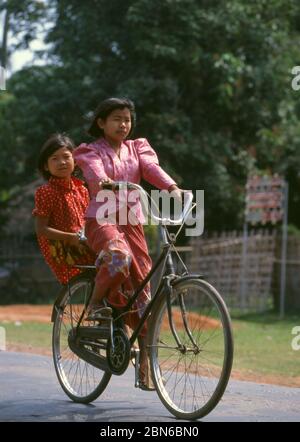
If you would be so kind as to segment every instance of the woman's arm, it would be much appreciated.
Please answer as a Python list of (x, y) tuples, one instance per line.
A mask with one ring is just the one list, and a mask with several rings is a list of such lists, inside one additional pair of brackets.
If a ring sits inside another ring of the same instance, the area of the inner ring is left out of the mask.
[(142, 177), (151, 184), (158, 188), (162, 190), (168, 190), (169, 192), (173, 192), (174, 196), (180, 199), (182, 195), (182, 191), (178, 187), (175, 181), (160, 167), (157, 155), (146, 139), (136, 139), (135, 142), (135, 146), (137, 150), (139, 157), (140, 165), (142, 173)]
[(59, 240), (66, 241), (70, 245), (79, 246), (80, 242), (77, 233), (65, 232), (52, 228), (48, 226), (48, 218), (45, 217), (35, 216), (35, 229), (37, 236), (43, 236), (51, 240)]

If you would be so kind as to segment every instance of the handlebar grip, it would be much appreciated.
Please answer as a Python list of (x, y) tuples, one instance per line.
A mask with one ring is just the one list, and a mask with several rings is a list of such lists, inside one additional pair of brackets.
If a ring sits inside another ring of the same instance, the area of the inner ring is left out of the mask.
[(122, 181), (116, 181), (118, 182), (106, 183), (102, 183), (102, 189), (111, 190), (115, 191), (125, 189), (136, 189), (136, 185), (133, 183)]
[(115, 183), (103, 183), (102, 185), (102, 189), (107, 190), (112, 190), (114, 191), (119, 189), (119, 185)]

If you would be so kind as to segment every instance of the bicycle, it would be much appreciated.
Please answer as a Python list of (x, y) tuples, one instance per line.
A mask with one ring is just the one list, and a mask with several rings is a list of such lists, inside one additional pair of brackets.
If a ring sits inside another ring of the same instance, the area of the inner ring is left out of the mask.
[[(52, 317), (53, 325), (53, 357), (57, 377), (65, 393), (75, 402), (88, 403), (98, 398), (105, 389), (112, 375), (122, 375), (132, 359), (135, 366), (135, 387), (139, 386), (138, 372), (139, 360), (139, 352), (133, 346), (144, 323), (149, 318), (148, 325), (147, 346), (153, 383), (160, 399), (166, 408), (178, 418), (191, 420), (202, 418), (214, 409), (222, 397), (230, 377), (233, 359), (233, 340), (230, 317), (223, 299), (214, 287), (206, 281), (202, 275), (190, 274), (175, 247), (177, 237), (187, 217), (196, 205), (192, 201), (193, 196), (191, 193), (180, 218), (176, 220), (155, 217), (160, 224), (163, 241), (161, 253), (148, 275), (121, 312), (113, 311), (113, 319), (107, 327), (95, 325), (84, 325), (84, 319), (94, 283), (95, 266), (77, 266), (84, 268), (85, 272), (72, 279), (67, 287), (62, 290), (53, 307)], [(122, 327), (122, 315), (130, 310), (138, 296), (157, 271), (160, 271), (157, 288), (131, 337), (127, 336)], [(140, 185), (130, 183), (116, 182), (113, 187), (107, 184), (106, 188), (117, 190), (123, 188), (139, 190), (143, 196), (149, 196)], [(172, 252), (176, 254), (183, 266), (183, 274), (176, 275)], [(175, 235), (169, 232), (166, 224), (181, 226)]]

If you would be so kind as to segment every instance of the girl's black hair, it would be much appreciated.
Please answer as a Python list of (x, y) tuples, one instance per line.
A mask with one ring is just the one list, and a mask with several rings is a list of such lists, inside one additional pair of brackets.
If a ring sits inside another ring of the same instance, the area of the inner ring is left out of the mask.
[(108, 98), (100, 103), (96, 109), (94, 113), (93, 119), (91, 124), (87, 132), (93, 137), (98, 138), (105, 135), (104, 134), (103, 130), (98, 126), (97, 119), (100, 118), (104, 121), (114, 110), (128, 108), (130, 112), (131, 116), (131, 130), (128, 136), (132, 134), (133, 131), (136, 124), (136, 116), (134, 103), (130, 99), (124, 98)]
[(45, 169), (49, 158), (59, 149), (65, 147), (71, 152), (74, 150), (75, 146), (73, 141), (69, 137), (64, 134), (57, 133), (50, 136), (44, 144), (41, 149), (38, 159), (38, 170), (47, 181), (51, 177), (51, 173)]

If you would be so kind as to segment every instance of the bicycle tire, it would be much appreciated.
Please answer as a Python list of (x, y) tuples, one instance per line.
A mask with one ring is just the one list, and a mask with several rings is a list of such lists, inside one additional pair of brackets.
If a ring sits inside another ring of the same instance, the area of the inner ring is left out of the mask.
[[(66, 287), (64, 291), (61, 295), (59, 305), (56, 306), (56, 312), (54, 316), (52, 339), (52, 344), (53, 358), (56, 374), (63, 390), (74, 402), (83, 403), (90, 403), (99, 397), (105, 389), (108, 384), (111, 377), (111, 373), (98, 369), (79, 358), (76, 354), (72, 352), (68, 345), (68, 336), (70, 329), (74, 328), (82, 312), (83, 307), (86, 303), (93, 285), (93, 280), (90, 275), (82, 274), (73, 278), (70, 282), (70, 287)], [(72, 321), (68, 326), (68, 320)], [(63, 329), (66, 334), (63, 336)]]
[[(151, 326), (149, 332), (148, 348), (150, 359), (152, 378), (161, 401), (170, 412), (178, 418), (190, 420), (199, 419), (205, 416), (213, 410), (219, 402), (223, 395), (230, 377), (233, 360), (233, 340), (230, 317), (225, 304), (217, 290), (204, 280), (190, 278), (176, 282), (173, 287), (171, 300), (172, 304), (171, 310), (175, 329), (186, 348), (186, 353), (182, 350), (180, 351), (168, 324), (167, 297), (162, 295), (151, 317)], [(190, 340), (184, 324), (183, 309), (179, 306), (182, 298), (186, 310), (189, 300), (192, 308), (187, 312), (186, 320), (191, 336)], [(201, 296), (207, 303), (207, 307), (199, 302)], [(208, 347), (210, 337), (212, 341)]]

